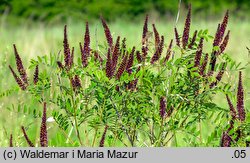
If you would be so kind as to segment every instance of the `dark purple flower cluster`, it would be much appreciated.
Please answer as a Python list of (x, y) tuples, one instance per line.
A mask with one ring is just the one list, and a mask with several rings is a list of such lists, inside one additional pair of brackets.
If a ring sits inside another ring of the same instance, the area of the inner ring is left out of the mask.
[(33, 79), (34, 85), (36, 85), (38, 81), (39, 68), (37, 64), (35, 70), (34, 74), (34, 78)]
[(111, 51), (109, 47), (107, 55), (106, 68), (106, 75), (108, 78), (112, 78), (114, 74), (112, 62), (111, 53)]
[(130, 75), (132, 72), (132, 68), (134, 59), (135, 47), (133, 47), (131, 52), (130, 53), (127, 64), (126, 69), (126, 70)]
[(104, 30), (105, 34), (109, 47), (109, 48), (113, 49), (113, 39), (109, 28), (104, 18), (102, 16), (101, 19)]
[(89, 29), (88, 22), (86, 22), (85, 32), (84, 39), (84, 54), (85, 52), (88, 57), (90, 54), (90, 38)]
[(223, 132), (221, 140), (221, 147), (230, 147), (232, 142), (232, 138), (228, 135), (228, 132)]
[(163, 61), (163, 64), (165, 64), (169, 59), (171, 55), (172, 50), (172, 46), (173, 40), (172, 38), (171, 40), (168, 47), (166, 55)]
[(23, 63), (17, 51), (15, 43), (14, 46), (13, 44), (15, 56), (17, 69), (21, 77), (21, 78), (26, 85), (28, 85), (28, 80), (27, 76), (26, 71), (24, 68)]
[[(19, 73), (20, 77), (16, 74), (12, 67), (9, 64), (9, 69), (10, 69), (13, 76), (15, 80), (18, 85), (22, 90), (26, 90), (26, 89), (29, 84), (27, 74), (20, 56), (19, 55), (17, 51), (16, 45), (15, 44), (13, 45), (15, 57), (17, 69)], [(37, 64), (34, 74), (34, 83), (35, 85), (38, 81), (38, 66)]]
[(236, 120), (236, 114), (237, 114), (235, 109), (228, 95), (226, 95), (226, 98), (230, 109), (230, 113), (232, 117), (233, 120)]
[(21, 126), (22, 131), (25, 139), (26, 141), (30, 147), (34, 147), (34, 145), (29, 138), (24, 127), (25, 126)]
[(99, 53), (96, 51), (94, 51), (94, 60), (97, 61), (99, 61), (102, 65), (103, 61), (103, 60)]
[(176, 45), (180, 47), (180, 39), (176, 26), (174, 29), (176, 42)]
[(188, 11), (186, 19), (183, 33), (182, 40), (182, 45), (184, 49), (185, 49), (188, 43), (189, 37), (190, 28), (191, 20), (191, 5), (189, 5)]
[(199, 74), (204, 77), (205, 75), (205, 73), (204, 73), (206, 69), (208, 61), (208, 57), (209, 55), (207, 52), (204, 57), (203, 61), (199, 69)]
[(136, 51), (136, 56), (138, 63), (141, 63), (143, 59), (142, 58), (141, 53), (140, 55), (140, 51)]
[(193, 35), (192, 39), (188, 46), (189, 49), (192, 49), (193, 45), (194, 46), (196, 39), (198, 31), (196, 29)]
[(144, 45), (148, 40), (147, 41), (148, 37), (147, 39), (148, 27), (148, 16), (147, 14), (144, 22), (142, 37), (142, 45)]
[(87, 67), (88, 63), (88, 58), (90, 55), (90, 38), (89, 29), (88, 22), (86, 22), (86, 25), (84, 39), (84, 46), (83, 48), (81, 43), (79, 43), (80, 47), (81, 55), (82, 65), (83, 67)]
[(88, 58), (87, 53), (84, 52), (84, 48), (83, 48), (81, 43), (79, 43), (81, 53), (82, 65), (83, 67), (87, 67), (88, 63)]
[(118, 69), (116, 75), (116, 79), (118, 79), (119, 80), (126, 68), (128, 59), (128, 54), (126, 54), (124, 58), (123, 58), (119, 68)]
[(194, 63), (195, 61), (194, 66), (196, 67), (200, 66), (200, 62), (202, 54), (203, 44), (204, 39), (203, 36), (200, 40), (197, 51), (196, 52), (195, 59)]
[(40, 130), (40, 143), (41, 147), (47, 147), (48, 145), (47, 131), (46, 118), (47, 109), (46, 106), (46, 102), (44, 102), (43, 111), (42, 120)]
[(159, 60), (163, 50), (164, 44), (164, 36), (161, 36), (161, 40), (158, 47), (157, 47), (156, 51), (152, 57), (150, 63), (153, 64), (157, 61)]
[(216, 81), (215, 81), (210, 84), (210, 88), (212, 88), (216, 86), (221, 80), (225, 71), (226, 65), (225, 61), (223, 64), (222, 62), (222, 68), (219, 72), (216, 77)]
[(127, 88), (128, 90), (133, 91), (137, 90), (137, 88), (138, 78), (137, 78), (133, 80), (128, 83)]
[[(244, 101), (244, 91), (242, 83), (242, 73), (240, 70), (239, 74), (239, 78), (237, 96), (237, 112), (230, 99), (228, 95), (226, 95), (226, 97), (230, 110), (231, 117), (230, 124), (229, 128), (224, 132), (223, 133), (221, 140), (221, 146), (226, 147), (230, 147), (231, 144), (233, 140), (236, 142), (237, 142), (242, 135), (242, 132), (240, 128), (239, 127), (236, 131), (236, 138), (232, 139), (229, 134), (230, 130), (231, 130), (234, 128), (234, 124), (237, 119), (242, 122), (246, 121), (245, 120), (245, 116)], [(238, 116), (237, 114), (238, 111)]]
[(21, 89), (24, 90), (26, 89), (26, 84), (24, 84), (24, 82), (19, 78), (10, 65), (9, 66), (9, 67), (13, 75), (15, 80)]
[(155, 26), (155, 24), (152, 24), (155, 38), (155, 49), (157, 49), (160, 43), (160, 36)]
[[(215, 69), (216, 62), (217, 58), (217, 56), (224, 52), (225, 49), (228, 43), (230, 31), (229, 30), (227, 34), (224, 39), (224, 41), (223, 39), (224, 35), (228, 23), (229, 13), (229, 12), (228, 9), (225, 15), (221, 24), (218, 24), (217, 30), (215, 35), (213, 44), (213, 48), (218, 47), (221, 49), (217, 50), (213, 49), (212, 54), (211, 52), (210, 66), (210, 72), (209, 70), (208, 75), (212, 75)], [(221, 41), (223, 40), (223, 42)]]
[(116, 69), (117, 64), (120, 53), (120, 36), (118, 36), (116, 42), (112, 55), (112, 66), (114, 72)]
[(167, 106), (166, 101), (166, 97), (162, 96), (160, 99), (160, 115), (162, 119), (165, 117), (166, 111), (166, 104)]
[(120, 52), (122, 55), (123, 58), (126, 52), (126, 39), (125, 37), (122, 41), (122, 43), (121, 52)]
[(13, 147), (13, 135), (11, 133), (10, 136), (9, 147)]
[(246, 114), (244, 107), (244, 91), (242, 81), (242, 73), (240, 70), (239, 75), (238, 87), (237, 96), (237, 107), (239, 120), (243, 122), (244, 120), (245, 122)]
[(148, 53), (148, 49), (149, 51), (148, 46), (148, 16), (147, 14), (144, 22), (142, 37), (142, 57), (143, 61), (145, 60)]
[(57, 64), (60, 69), (63, 69), (64, 67), (62, 63), (63, 62), (57, 61)]
[(220, 43), (220, 26), (221, 28), (220, 22), (217, 27), (217, 28), (214, 39), (213, 46), (214, 47), (219, 45)]
[(64, 57), (65, 67), (68, 71), (70, 69), (71, 57), (69, 45), (67, 35), (67, 25), (65, 25), (64, 28), (64, 38), (63, 42), (64, 52)]
[(81, 81), (78, 75), (75, 75), (73, 79), (72, 77), (70, 80), (73, 90), (74, 91), (79, 90), (82, 86), (81, 85)]
[(220, 46), (220, 53), (223, 53), (228, 43), (229, 39), (230, 30), (229, 30), (222, 43)]

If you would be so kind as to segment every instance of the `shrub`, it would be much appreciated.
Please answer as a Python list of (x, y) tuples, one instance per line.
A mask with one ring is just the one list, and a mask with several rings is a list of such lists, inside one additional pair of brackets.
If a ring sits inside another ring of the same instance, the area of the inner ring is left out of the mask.
[[(242, 75), (240, 71), (237, 99), (237, 113), (229, 97), (231, 87), (222, 80), (225, 70), (228, 74), (233, 70), (239, 70), (231, 58), (224, 52), (229, 38), (229, 30), (226, 35), (229, 14), (227, 11), (221, 24), (219, 24), (214, 38), (208, 34), (207, 30), (196, 31), (190, 38), (191, 16), (191, 5), (187, 15), (182, 36), (178, 34), (177, 27), (174, 28), (176, 44), (175, 46), (172, 39), (168, 45), (163, 35), (159, 34), (155, 25), (153, 25), (154, 38), (149, 31), (149, 17), (146, 16), (143, 29), (141, 45), (131, 48), (127, 48), (125, 39), (120, 44), (120, 36), (114, 41), (108, 25), (102, 16), (101, 20), (108, 43), (100, 50), (90, 47), (89, 27), (87, 22), (84, 38), (84, 43), (80, 43), (80, 56), (75, 55), (74, 47), (70, 47), (67, 32), (67, 25), (64, 29), (63, 54), (58, 57), (54, 55), (39, 57), (37, 61), (32, 60), (30, 68), (35, 68), (34, 79), (33, 83), (29, 81), (21, 60), (14, 45), (17, 67), (20, 77), (10, 68), (20, 88), (29, 93), (40, 103), (44, 105), (41, 128), (40, 141), (41, 146), (47, 146), (51, 138), (47, 139), (46, 114), (51, 115), (64, 135), (63, 142), (73, 142), (72, 146), (180, 146), (179, 142), (185, 146), (246, 146), (250, 144), (245, 140), (249, 132), (249, 122), (246, 118), (246, 111), (244, 107), (244, 94), (242, 82)], [(226, 94), (230, 110), (218, 107), (213, 101), (215, 95), (222, 92)], [(213, 39), (213, 49), (209, 52), (204, 52), (203, 45)], [(213, 125), (208, 129), (204, 127), (206, 123)], [(231, 115), (229, 128), (227, 124), (229, 115)], [(51, 107), (46, 113), (46, 103)], [(31, 146), (30, 141), (26, 137), (27, 142)], [(26, 130), (22, 127), (24, 135)], [(50, 77), (48, 71), (52, 72)], [(61, 144), (51, 144), (52, 146)]]

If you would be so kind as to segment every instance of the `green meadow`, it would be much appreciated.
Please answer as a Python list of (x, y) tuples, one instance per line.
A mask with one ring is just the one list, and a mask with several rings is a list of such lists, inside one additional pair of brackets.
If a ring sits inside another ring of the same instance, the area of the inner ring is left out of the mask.
[[(37, 56), (52, 55), (59, 55), (63, 56), (63, 30), (64, 24), (49, 25), (45, 25), (41, 23), (25, 24), (21, 24), (17, 26), (11, 25), (3, 21), (0, 27), (0, 111), (0, 131), (5, 131), (0, 133), (0, 147), (9, 146), (9, 136), (11, 131), (15, 140), (15, 146), (26, 146), (26, 143), (21, 132), (20, 125), (30, 126), (28, 134), (32, 140), (39, 140), (39, 136), (40, 118), (35, 118), (25, 113), (18, 112), (18, 104), (27, 106), (36, 109), (42, 110), (42, 105), (38, 106), (29, 99), (30, 97), (19, 89), (7, 65), (15, 66), (15, 58), (12, 44), (16, 44), (19, 53), (23, 61), (28, 74), (32, 77), (33, 71), (28, 68), (31, 59), (37, 59)], [(243, 68), (243, 75), (245, 102), (245, 108), (250, 112), (250, 65), (247, 64), (250, 62), (250, 52), (246, 49), (250, 47), (250, 22), (239, 20), (236, 18), (230, 18), (228, 28), (231, 32), (229, 42), (225, 52), (240, 64), (239, 68)], [(118, 36), (127, 38), (127, 47), (131, 49), (134, 45), (140, 48), (142, 34), (143, 20), (139, 22), (130, 22), (119, 20), (114, 22), (108, 23), (114, 39)], [(85, 27), (85, 20), (80, 20), (77, 22), (71, 22), (67, 23), (68, 29), (68, 37), (70, 46), (76, 48), (75, 56), (80, 58), (79, 42), (83, 42)], [(171, 19), (158, 19), (156, 20), (149, 18), (150, 23), (149, 30), (152, 31), (151, 23), (155, 23), (159, 33), (165, 37), (165, 46), (168, 46), (170, 39), (174, 39), (174, 34), (173, 30), (175, 25), (175, 20)], [(101, 21), (91, 21), (89, 25), (90, 28), (91, 48), (103, 50), (101, 45), (107, 45)], [(72, 146), (70, 140), (63, 142), (64, 136), (68, 134), (58, 128), (56, 122), (48, 122), (48, 131), (50, 139), (49, 143), (53, 145), (58, 144), (62, 146)], [(195, 29), (202, 30), (208, 29), (210, 35), (214, 37), (217, 25), (222, 19), (205, 21), (196, 19), (191, 22), (191, 35)], [(226, 72), (221, 82), (230, 84), (233, 90), (237, 91), (238, 76), (238, 72), (230, 72), (234, 75), (228, 77)], [(213, 98), (215, 103), (222, 108), (229, 109), (225, 96), (220, 94)], [(212, 46), (212, 39), (204, 43), (204, 51), (209, 53)], [(184, 19), (177, 22), (177, 27), (181, 34), (184, 24)], [(206, 130), (213, 128), (204, 123), (204, 134), (206, 137)], [(236, 104), (236, 99), (232, 99), (233, 103)], [(88, 136), (84, 135), (89, 133), (83, 133), (83, 137)], [(182, 147), (182, 144), (177, 145)]]

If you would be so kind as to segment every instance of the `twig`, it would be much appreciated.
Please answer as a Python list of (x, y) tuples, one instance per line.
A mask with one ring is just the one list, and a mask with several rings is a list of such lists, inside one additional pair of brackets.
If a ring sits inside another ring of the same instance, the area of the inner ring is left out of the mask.
[(97, 131), (99, 129), (95, 128), (94, 138), (92, 143), (92, 147), (94, 147), (95, 141), (96, 141)]
[(175, 134), (172, 134), (171, 136), (165, 144), (164, 142), (164, 146), (169, 143), (169, 141), (173, 138)]
[(179, 19), (180, 12), (181, 4), (181, 0), (179, 0), (178, 8), (178, 12), (176, 17), (175, 28), (177, 24)]
[(118, 118), (121, 124), (122, 128), (127, 136), (132, 146), (133, 146), (133, 142), (128, 133), (125, 127), (124, 126), (121, 122), (122, 122), (121, 117), (114, 103), (113, 102), (112, 97), (110, 97), (111, 102), (116, 112)]

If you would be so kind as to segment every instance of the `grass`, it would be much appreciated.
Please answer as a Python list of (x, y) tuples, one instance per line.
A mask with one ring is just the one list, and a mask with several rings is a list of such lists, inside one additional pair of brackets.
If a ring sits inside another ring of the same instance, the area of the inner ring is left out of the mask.
[[(23, 59), (25, 67), (26, 68), (30, 59), (40, 55), (57, 54), (60, 50), (63, 51), (63, 25), (58, 25), (50, 27), (46, 27), (41, 24), (37, 24), (30, 26), (22, 25), (18, 27), (6, 26), (2, 25), (0, 31), (0, 76), (1, 80), (0, 85), (0, 94), (6, 90), (10, 89), (17, 88), (16, 84), (8, 68), (9, 64), (14, 65), (14, 55), (12, 47), (12, 44), (15, 43), (20, 54)], [(28, 100), (24, 92), (17, 95), (12, 95), (8, 98), (0, 96), (0, 107), (1, 111), (0, 118), (0, 130), (5, 131), (0, 133), (0, 146), (8, 146), (9, 135), (10, 127), (15, 138), (21, 139), (20, 134), (20, 128), (16, 127), (23, 123), (28, 124), (33, 123), (33, 118), (8, 111), (6, 108), (11, 106), (12, 103), (22, 102)], [(250, 47), (250, 22), (240, 22), (234, 20), (229, 22), (229, 28), (231, 31), (231, 36), (226, 51), (233, 58), (244, 65), (250, 61), (249, 55), (246, 46)], [(120, 21), (110, 24), (111, 31), (115, 37), (121, 34), (121, 38), (128, 36), (127, 40), (128, 46), (132, 48), (132, 46), (136, 41), (138, 48), (141, 43), (141, 37), (143, 22), (133, 23)], [(79, 46), (79, 41), (83, 42), (84, 32), (84, 22), (76, 24), (68, 24), (69, 38), (70, 46), (76, 47), (76, 51), (75, 55), (80, 55)], [(91, 47), (96, 47), (105, 43), (105, 38), (101, 24), (101, 22), (98, 22), (90, 24), (90, 31), (92, 39)], [(167, 43), (169, 43), (170, 39), (174, 38), (173, 27), (174, 21), (153, 21), (156, 25), (160, 34), (164, 34)], [(191, 30), (193, 29), (209, 29), (209, 32), (213, 37), (219, 21), (204, 21), (200, 22), (192, 22)], [(250, 108), (249, 95), (248, 95), (250, 84), (249, 80), (250, 72), (249, 65), (248, 68), (243, 71), (246, 94), (246, 107)], [(28, 132), (32, 140), (39, 137), (39, 127), (36, 128), (32, 127), (33, 129)], [(228, 108), (226, 101), (226, 99), (221, 97), (215, 99), (220, 107)], [(224, 82), (230, 82), (236, 89), (237, 85), (237, 75), (235, 75), (234, 80), (224, 79)], [(60, 141), (60, 132), (58, 128), (59, 133), (53, 130), (50, 134), (54, 135)], [(177, 24), (178, 30), (182, 32), (183, 24)], [(40, 125), (40, 119), (37, 119), (33, 125), (38, 126)], [(50, 123), (48, 128), (53, 127), (53, 123)], [(37, 107), (30, 103), (30, 107)], [(211, 45), (205, 45), (211, 49)], [(38, 109), (43, 109), (40, 105)], [(17, 145), (22, 146), (22, 143)]]

